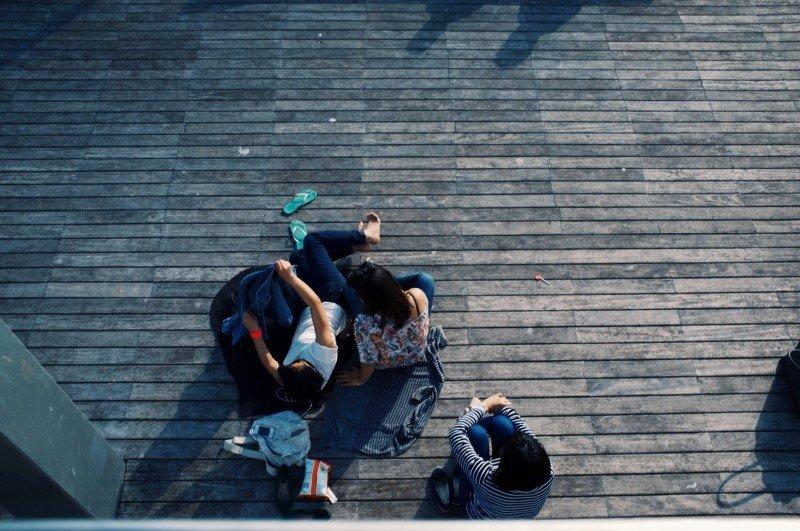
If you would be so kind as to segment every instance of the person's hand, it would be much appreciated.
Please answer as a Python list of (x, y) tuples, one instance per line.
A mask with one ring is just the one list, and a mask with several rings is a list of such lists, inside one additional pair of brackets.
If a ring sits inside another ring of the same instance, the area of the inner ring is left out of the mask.
[(291, 265), (288, 261), (284, 260), (277, 260), (274, 265), (276, 271), (280, 278), (287, 282), (294, 276), (294, 272)]
[(464, 409), (465, 413), (470, 411), (471, 409), (476, 408), (482, 406), (482, 402), (481, 399), (476, 396), (471, 399), (469, 406)]
[(246, 329), (251, 332), (260, 329), (259, 323), (257, 319), (250, 310), (244, 312), (243, 323)]
[(359, 386), (364, 383), (361, 378), (360, 371), (357, 369), (351, 369), (353, 370), (341, 372), (336, 378), (336, 383), (341, 386), (347, 387), (348, 386)]
[(503, 394), (499, 393), (486, 398), (483, 402), (484, 407), (487, 412), (493, 414), (498, 412), (507, 406), (511, 406), (510, 402)]
[(535, 274), (534, 277), (534, 281), (539, 282), (545, 281), (544, 280), (543, 276), (539, 274)]

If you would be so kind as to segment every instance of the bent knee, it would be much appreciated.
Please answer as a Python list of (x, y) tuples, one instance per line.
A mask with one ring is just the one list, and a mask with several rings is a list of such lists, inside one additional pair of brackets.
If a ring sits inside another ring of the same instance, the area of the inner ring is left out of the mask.
[(424, 272), (420, 272), (419, 274), (418, 272), (419, 278), (419, 282), (423, 284), (428, 285), (432, 287), (435, 285), (435, 281), (433, 277), (429, 274)]
[(501, 414), (496, 414), (492, 419), (492, 430), (495, 434), (499, 435), (501, 434), (509, 436), (515, 434), (515, 429), (513, 423), (510, 418), (505, 415)]
[(475, 440), (475, 438), (483, 438), (488, 436), (488, 432), (482, 425), (478, 424), (474, 424), (467, 429), (467, 435), (471, 440)]

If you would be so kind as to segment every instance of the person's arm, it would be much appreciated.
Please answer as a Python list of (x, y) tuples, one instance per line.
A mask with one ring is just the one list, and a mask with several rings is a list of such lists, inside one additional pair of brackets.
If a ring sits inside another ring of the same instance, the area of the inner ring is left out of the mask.
[(249, 310), (244, 313), (243, 324), (248, 330), (253, 341), (260, 361), (274, 379), (282, 386), (282, 382), (278, 372), (280, 365), (271, 354), (263, 338), (261, 329), (257, 320)]
[(513, 425), (516, 433), (525, 433), (534, 437), (536, 436), (526, 423), (511, 405), (505, 405), (498, 413), (509, 418)]
[(449, 441), (454, 459), (473, 485), (477, 485), (483, 482), (492, 472), (492, 467), (490, 462), (483, 459), (474, 449), (468, 435), (469, 428), (481, 420), (486, 414), (485, 408), (481, 405), (470, 409), (461, 416), (449, 433)]
[(493, 469), (491, 462), (483, 459), (474, 449), (467, 433), (470, 427), (478, 422), (488, 413), (495, 414), (510, 403), (504, 396), (497, 394), (486, 399), (479, 405), (472, 405), (459, 419), (454, 427), (450, 430), (449, 439), (453, 456), (462, 470), (470, 480), (473, 485), (478, 485), (492, 475)]
[(330, 323), (321, 300), (313, 290), (307, 284), (294, 274), (291, 264), (285, 260), (279, 260), (275, 262), (275, 267), (278, 274), (301, 298), (309, 307), (316, 337), (316, 342), (326, 347), (336, 347), (336, 342), (335, 337), (331, 329)]
[(419, 315), (427, 311), (428, 307), (428, 302), (427, 297), (421, 289), (413, 287), (415, 288), (411, 288), (407, 291), (414, 300), (415, 304), (415, 309), (417, 309)]

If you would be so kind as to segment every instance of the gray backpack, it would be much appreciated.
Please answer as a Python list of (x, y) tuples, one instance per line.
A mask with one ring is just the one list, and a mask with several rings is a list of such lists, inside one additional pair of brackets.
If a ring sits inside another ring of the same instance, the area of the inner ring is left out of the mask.
[[(297, 413), (290, 411), (284, 411), (257, 419), (250, 428), (248, 435), (241, 437), (235, 437), (224, 442), (223, 449), (241, 456), (265, 461), (267, 473), (270, 477), (276, 477), (277, 469), (284, 466), (303, 465), (311, 446), (308, 425)], [(257, 450), (245, 446), (257, 446)]]

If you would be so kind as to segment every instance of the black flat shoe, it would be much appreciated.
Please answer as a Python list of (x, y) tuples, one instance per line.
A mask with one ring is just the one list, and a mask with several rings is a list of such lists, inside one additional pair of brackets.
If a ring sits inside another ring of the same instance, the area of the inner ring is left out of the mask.
[(463, 481), (465, 480), (464, 476), (457, 470), (452, 477), (451, 483), (452, 487), (452, 502), (454, 506), (458, 507), (462, 505), (464, 501), (463, 485)]
[(453, 500), (452, 484), (450, 479), (444, 469), (440, 467), (436, 467), (433, 471), (430, 477), (430, 484), (437, 501), (437, 505), (442, 512), (450, 512), (453, 507), (452, 498)]

